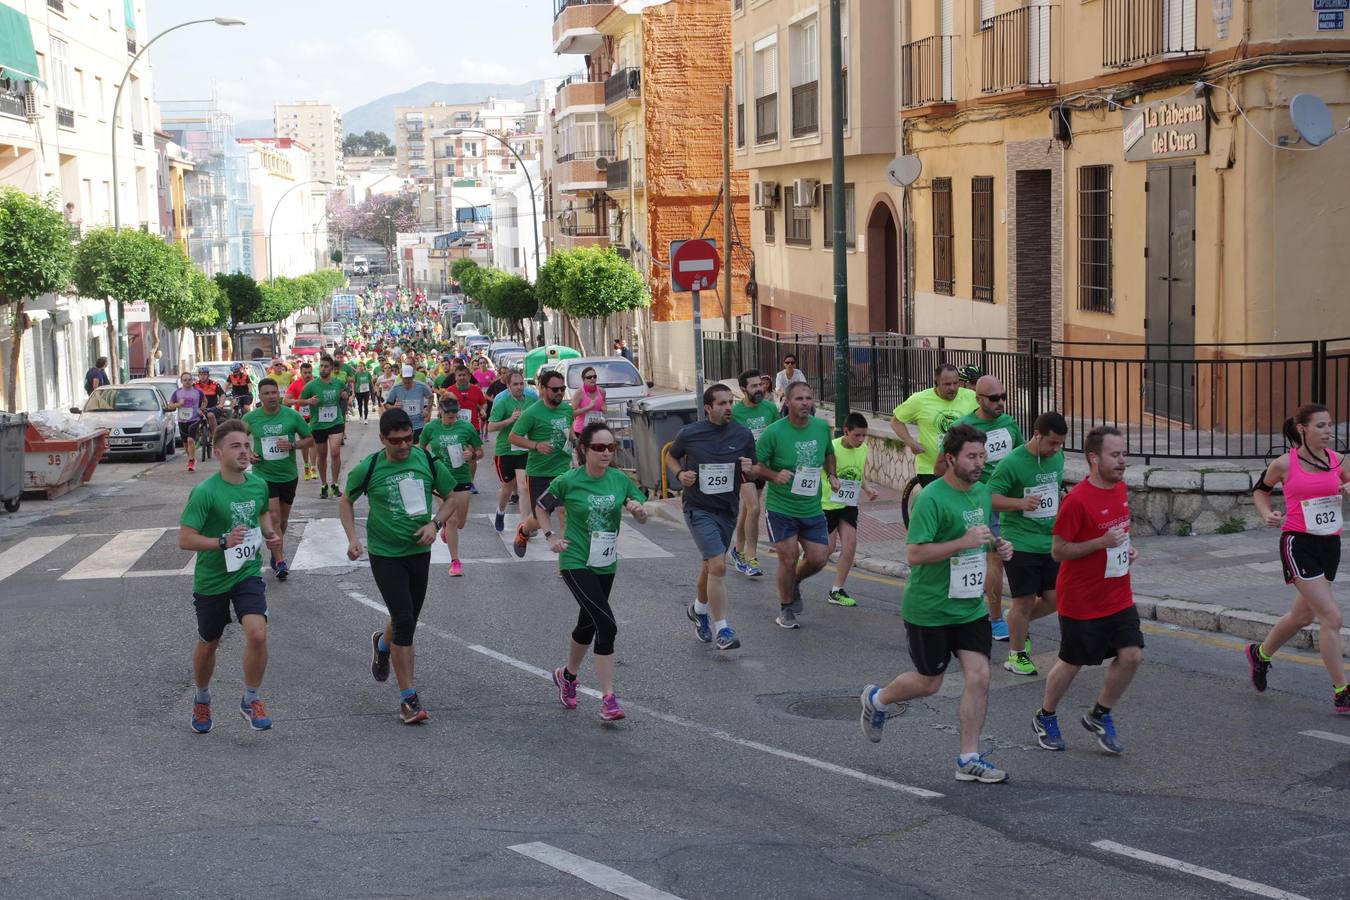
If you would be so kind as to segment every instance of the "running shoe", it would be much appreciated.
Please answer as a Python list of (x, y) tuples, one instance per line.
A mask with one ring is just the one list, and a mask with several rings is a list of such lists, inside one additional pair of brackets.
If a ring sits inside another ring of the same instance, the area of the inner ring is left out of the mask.
[(197, 733), (202, 734), (210, 732), (213, 727), (210, 704), (194, 702), (191, 723), (192, 730)]
[(340, 489), (338, 484), (335, 483), (331, 485), (331, 493), (334, 499), (339, 499), (342, 497), (342, 493)]
[(463, 569), (460, 560), (456, 559), (453, 559), (449, 568), (449, 574), (453, 577), (459, 577), (463, 575)]
[(686, 613), (689, 620), (695, 624), (697, 638), (702, 642), (707, 643), (712, 641), (713, 637), (708, 614), (700, 614), (696, 612), (693, 603), (687, 607)]
[(1104, 713), (1100, 718), (1089, 713), (1082, 718), (1083, 727), (1096, 735), (1098, 743), (1104, 751), (1114, 755), (1123, 754), (1124, 748), (1117, 738), (1111, 713)]
[(469, 491), (471, 495), (476, 495), (480, 492), (477, 488), (475, 483), (470, 482)]
[(612, 693), (602, 696), (602, 703), (601, 718), (605, 721), (615, 721), (625, 718), (625, 713), (618, 701), (615, 695)]
[(746, 569), (745, 574), (749, 577), (762, 577), (764, 574), (757, 557), (747, 557), (745, 560)]
[(287, 579), (289, 572), (289, 566), (286, 560), (282, 559), (277, 561), (275, 568), (276, 579), (279, 581), (284, 581)]
[(421, 707), (419, 696), (415, 693), (400, 703), (400, 716), (403, 723), (407, 725), (419, 724), (428, 720), (429, 716), (426, 710)]
[(1004, 617), (991, 620), (992, 633), (994, 641), (1008, 641), (1010, 636), (1008, 626)]
[(195, 459), (189, 459), (187, 463), (187, 471), (190, 473), (195, 472)]
[(578, 704), (577, 695), (578, 681), (574, 679), (569, 681), (565, 676), (563, 666), (554, 670), (552, 677), (554, 683), (558, 689), (559, 701), (565, 709), (572, 710), (576, 709)]
[(731, 558), (736, 571), (741, 574), (748, 574), (748, 566), (745, 559), (735, 547), (732, 547), (730, 551)]
[(1025, 650), (1010, 652), (1003, 666), (1005, 670), (1019, 675), (1034, 676), (1038, 674), (1038, 670), (1028, 654)]
[(717, 650), (728, 650), (741, 648), (741, 644), (734, 630), (729, 627), (724, 627), (718, 631), (716, 641)]
[(513, 543), (513, 551), (518, 558), (524, 558), (527, 550), (529, 537), (519, 525)]
[(496, 512), (494, 515), (494, 529), (499, 533), (504, 531), (504, 513), (500, 512)]
[(315, 480), (317, 476), (317, 473), (315, 469), (311, 467), (305, 467), (304, 480), (309, 481)]
[(1064, 751), (1066, 746), (1059, 729), (1056, 713), (1043, 714), (1038, 710), (1033, 717), (1033, 728), (1037, 736), (1039, 745), (1044, 749), (1055, 751)]
[(845, 607), (854, 607), (857, 605), (855, 600), (842, 588), (833, 588), (829, 591), (828, 600), (829, 604)]
[(266, 730), (271, 728), (272, 722), (266, 711), (262, 700), (256, 700), (251, 703), (246, 703), (241, 699), (240, 713), (242, 718), (247, 721), (253, 730)]
[(1253, 686), (1258, 692), (1264, 692), (1267, 688), (1267, 676), (1272, 664), (1262, 659), (1259, 653), (1259, 645), (1255, 643), (1248, 643), (1245, 649), (1245, 653), (1250, 669), (1250, 679)]
[(1350, 714), (1350, 684), (1335, 692), (1333, 698), (1336, 713), (1343, 715)]
[(383, 683), (387, 681), (390, 673), (390, 652), (379, 650), (379, 643), (383, 633), (380, 629), (371, 635), (372, 652), (371, 673), (375, 681)]
[(800, 626), (796, 619), (796, 617), (791, 605), (780, 606), (780, 614), (775, 620), (776, 624), (785, 629), (798, 629)]
[(513, 493), (510, 495), (509, 504), (517, 504), (519, 501), (519, 496), (517, 493)]
[(991, 761), (980, 755), (975, 759), (962, 764), (958, 756), (955, 778), (959, 781), (971, 781), (989, 784), (1006, 782), (1009, 777), (1007, 772), (999, 768)]
[(329, 495), (329, 489), (326, 484), (321, 486), (320, 495), (320, 499), (324, 500), (328, 499)]
[(860, 716), (860, 725), (865, 738), (874, 743), (880, 742), (886, 719), (886, 712), (875, 705), (874, 699), (879, 690), (877, 684), (867, 684), (862, 691), (860, 698), (862, 710)]

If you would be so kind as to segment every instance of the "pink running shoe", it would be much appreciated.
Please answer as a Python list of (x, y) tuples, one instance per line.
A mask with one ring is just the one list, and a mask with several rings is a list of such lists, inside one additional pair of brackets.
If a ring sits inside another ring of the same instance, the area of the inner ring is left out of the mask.
[(464, 575), (461, 563), (459, 559), (453, 559), (449, 571), (450, 576), (457, 577)]
[(576, 680), (567, 680), (564, 675), (564, 667), (559, 667), (553, 671), (553, 681), (558, 688), (560, 702), (565, 709), (572, 710), (576, 709), (578, 704), (577, 697), (578, 684)]
[(601, 718), (605, 721), (613, 721), (625, 718), (625, 713), (617, 700), (617, 697), (612, 693), (602, 697), (602, 705)]

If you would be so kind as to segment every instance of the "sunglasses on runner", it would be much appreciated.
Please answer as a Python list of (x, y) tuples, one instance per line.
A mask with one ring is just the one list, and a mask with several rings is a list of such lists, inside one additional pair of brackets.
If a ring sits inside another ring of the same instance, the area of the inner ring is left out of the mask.
[(549, 386), (545, 389), (554, 392), (565, 392), (565, 386)]
[(999, 394), (990, 394), (980, 395), (992, 402), (1001, 402), (1007, 400), (1007, 392)]
[(391, 436), (386, 436), (385, 441), (390, 444), (396, 446), (408, 445), (414, 443), (414, 436), (410, 434), (409, 435), (397, 437)]
[(617, 447), (617, 443), (590, 443), (587, 445), (589, 450), (599, 453), (602, 452), (607, 452), (612, 453), (616, 451)]

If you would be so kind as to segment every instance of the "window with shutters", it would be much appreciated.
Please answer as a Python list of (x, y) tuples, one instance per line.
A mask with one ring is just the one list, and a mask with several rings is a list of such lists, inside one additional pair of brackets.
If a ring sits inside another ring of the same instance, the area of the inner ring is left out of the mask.
[(776, 240), (776, 229), (775, 210), (771, 207), (764, 208), (764, 240), (766, 244), (774, 244)]
[(1102, 59), (1105, 68), (1122, 68), (1151, 63), (1159, 59), (1203, 53), (1197, 42), (1197, 0), (1104, 0), (1102, 15), (1103, 22)]
[(994, 246), (993, 242), (994, 188), (994, 178), (989, 176), (972, 177), (972, 285), (973, 299), (990, 302), (994, 302)]
[(996, 13), (996, 0), (975, 0), (977, 8), (977, 30), (982, 30), (989, 27)]
[[(68, 44), (64, 39), (50, 37), (51, 59), (51, 71), (53, 98), (56, 106), (67, 111), (74, 110), (74, 100)], [(73, 127), (73, 123), (65, 127)]]
[(1110, 165), (1081, 166), (1078, 171), (1078, 228), (1079, 309), (1097, 312), (1112, 313), (1114, 309), (1113, 298), (1113, 279), (1111, 201), (1112, 169)]
[(936, 294), (954, 295), (954, 289), (952, 183), (950, 178), (934, 178), (931, 186), (932, 206), (933, 254), (933, 289)]
[[(845, 245), (847, 249), (856, 249), (856, 235), (855, 192), (853, 184), (846, 184), (844, 190), (844, 200), (845, 210), (844, 219), (846, 240)], [(832, 185), (824, 184), (822, 188), (822, 199), (824, 242), (826, 248), (833, 247), (834, 230)]]
[(792, 137), (797, 137), (817, 133), (819, 129), (819, 79), (820, 65), (819, 16), (813, 15), (789, 26)]
[(794, 246), (811, 246), (811, 208), (807, 206), (799, 206), (795, 204), (796, 196), (790, 185), (784, 185), (782, 190), (783, 204), (785, 212), (785, 243)]
[(762, 39), (754, 45), (755, 126), (756, 144), (774, 143), (778, 138), (778, 58), (777, 37), (775, 33)]

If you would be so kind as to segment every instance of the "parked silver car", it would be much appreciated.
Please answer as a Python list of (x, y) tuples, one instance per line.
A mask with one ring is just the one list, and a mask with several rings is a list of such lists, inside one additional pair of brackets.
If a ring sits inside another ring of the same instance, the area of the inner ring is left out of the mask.
[(569, 401), (574, 391), (582, 387), (582, 372), (590, 367), (596, 370), (598, 384), (605, 392), (607, 416), (612, 419), (627, 417), (627, 406), (629, 401), (643, 398), (650, 395), (650, 385), (645, 383), (636, 367), (624, 358), (615, 356), (562, 359), (550, 365), (565, 377)]
[(80, 415), (84, 423), (109, 429), (107, 453), (109, 457), (134, 454), (152, 454), (158, 462), (176, 453), (176, 416), (155, 386), (109, 385), (98, 388), (87, 399), (83, 409), (72, 408), (72, 412)]

